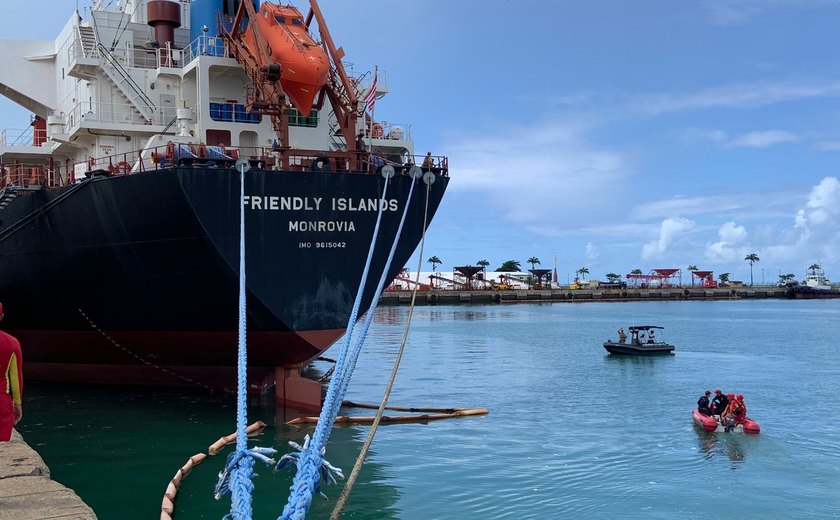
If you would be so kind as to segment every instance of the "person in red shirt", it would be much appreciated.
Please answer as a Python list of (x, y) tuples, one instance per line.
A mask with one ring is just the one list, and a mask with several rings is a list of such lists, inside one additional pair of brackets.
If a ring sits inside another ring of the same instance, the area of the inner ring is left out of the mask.
[[(0, 372), (4, 376), (0, 384), (0, 442), (10, 441), (12, 427), (22, 419), (22, 398), (23, 384), (22, 355), (20, 345), (17, 339), (7, 333), (0, 331)], [(2, 303), (0, 303), (0, 320), (4, 319)]]

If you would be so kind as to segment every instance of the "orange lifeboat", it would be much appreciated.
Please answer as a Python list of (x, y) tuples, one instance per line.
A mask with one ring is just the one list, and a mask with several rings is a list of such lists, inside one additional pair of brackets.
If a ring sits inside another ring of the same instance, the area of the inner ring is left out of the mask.
[[(317, 44), (309, 33), (299, 10), (292, 6), (282, 6), (263, 2), (257, 14), (256, 20), (252, 20), (244, 36), (246, 44), (254, 51), (265, 51), (270, 55), (270, 59), (280, 65), (280, 82), (287, 96), (298, 111), (305, 116), (309, 115), (316, 96), (326, 83), (330, 68), (329, 60), (323, 48)], [(260, 34), (266, 39), (267, 49), (258, 49), (252, 23), (258, 25)]]

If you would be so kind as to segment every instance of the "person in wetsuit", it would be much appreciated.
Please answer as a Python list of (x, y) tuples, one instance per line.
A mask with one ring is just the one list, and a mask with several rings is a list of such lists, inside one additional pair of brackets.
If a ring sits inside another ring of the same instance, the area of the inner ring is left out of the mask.
[(708, 416), (712, 415), (711, 411), (710, 406), (709, 396), (711, 395), (711, 391), (707, 390), (704, 395), (699, 398), (697, 403), (698, 407), (698, 411), (702, 414)]
[(712, 415), (721, 415), (727, 408), (729, 400), (718, 388), (715, 392), (715, 395), (712, 401), (711, 408)]
[[(0, 373), (3, 377), (0, 386), (0, 442), (10, 441), (13, 426), (22, 419), (22, 393), (23, 387), (22, 354), (18, 340), (5, 332), (0, 331)], [(0, 304), (0, 321), (3, 317), (2, 303)]]

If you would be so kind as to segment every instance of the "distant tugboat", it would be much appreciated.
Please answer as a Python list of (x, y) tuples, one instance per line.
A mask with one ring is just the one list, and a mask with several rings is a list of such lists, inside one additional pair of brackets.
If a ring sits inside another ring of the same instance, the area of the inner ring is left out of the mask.
[(787, 295), (789, 298), (802, 299), (812, 299), (835, 298), (840, 297), (840, 290), (834, 288), (822, 269), (820, 264), (812, 264), (802, 283), (790, 286), (787, 290)]
[(603, 346), (610, 354), (617, 355), (644, 355), (671, 354), (675, 350), (674, 346), (665, 342), (656, 339), (657, 331), (665, 329), (660, 326), (632, 326), (628, 329), (631, 335), (629, 343), (623, 329), (619, 329), (619, 338), (618, 342), (610, 340), (604, 342)]

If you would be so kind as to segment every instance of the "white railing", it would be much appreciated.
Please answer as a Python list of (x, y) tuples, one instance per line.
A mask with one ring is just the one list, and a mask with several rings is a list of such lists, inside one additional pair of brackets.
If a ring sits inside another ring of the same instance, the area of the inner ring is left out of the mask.
[(228, 46), (224, 38), (216, 36), (199, 36), (187, 47), (179, 51), (171, 51), (180, 53), (183, 65), (188, 63), (200, 56), (224, 57), (228, 57)]
[(83, 122), (90, 123), (144, 124), (159, 125), (165, 126), (175, 118), (176, 112), (175, 107), (146, 107), (150, 116), (148, 121), (136, 111), (134, 105), (126, 104), (119, 104), (82, 102), (75, 105), (65, 116), (65, 123), (66, 133), (70, 134), (74, 129), (79, 127)]
[(0, 134), (0, 145), (5, 146), (24, 146), (31, 145), (32, 141), (32, 135), (33, 127), (28, 129), (4, 129)]

